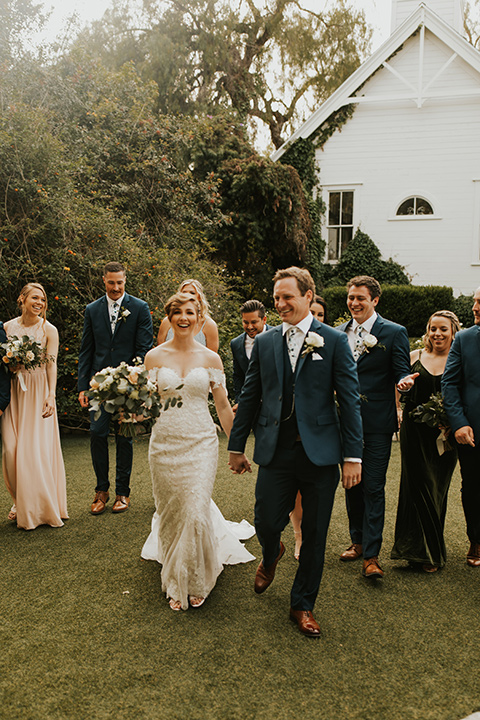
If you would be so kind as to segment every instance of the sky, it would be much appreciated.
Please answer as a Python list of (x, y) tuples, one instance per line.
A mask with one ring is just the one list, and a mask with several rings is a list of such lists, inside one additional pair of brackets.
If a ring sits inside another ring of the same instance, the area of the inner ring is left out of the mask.
[[(100, 19), (107, 8), (111, 4), (110, 0), (41, 0), (45, 10), (52, 10), (50, 21), (45, 34), (46, 40), (62, 40), (68, 20), (75, 13), (81, 25), (92, 20)], [(356, 8), (365, 10), (367, 20), (374, 29), (374, 34), (372, 42), (372, 51), (376, 50), (390, 35), (391, 5), (391, 0), (349, 0)], [(303, 4), (311, 9), (322, 10), (335, 3), (335, 0), (304, 0)]]

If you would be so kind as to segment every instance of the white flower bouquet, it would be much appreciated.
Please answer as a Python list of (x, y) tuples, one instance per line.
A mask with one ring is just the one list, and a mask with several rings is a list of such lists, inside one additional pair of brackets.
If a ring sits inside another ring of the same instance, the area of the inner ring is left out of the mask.
[(20, 337), (14, 335), (9, 338), (7, 342), (0, 345), (0, 352), (1, 360), (5, 368), (14, 373), (21, 369), (31, 370), (43, 364), (47, 363), (48, 359), (45, 348), (32, 338), (27, 335)]
[[(95, 412), (95, 421), (100, 417), (101, 408), (112, 415), (114, 420), (120, 423), (119, 431), (121, 435), (132, 437), (136, 435), (136, 425), (138, 418), (142, 422), (146, 420), (153, 420), (160, 416), (160, 412), (176, 405), (180, 407), (182, 403), (181, 396), (169, 396), (163, 405), (155, 383), (149, 378), (149, 374), (143, 364), (129, 365), (123, 361), (117, 368), (107, 367), (96, 373), (90, 382), (90, 389), (85, 394), (89, 400), (91, 409)], [(184, 386), (180, 385), (176, 390), (180, 390)]]

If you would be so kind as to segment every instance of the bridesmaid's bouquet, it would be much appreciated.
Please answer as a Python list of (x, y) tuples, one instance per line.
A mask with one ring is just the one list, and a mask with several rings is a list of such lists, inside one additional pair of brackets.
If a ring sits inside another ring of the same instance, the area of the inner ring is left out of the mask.
[[(101, 412), (101, 408), (112, 415), (114, 420), (120, 423), (119, 434), (133, 438), (136, 434), (136, 422), (153, 421), (158, 418), (161, 412), (176, 405), (180, 407), (182, 403), (181, 397), (169, 396), (163, 404), (155, 383), (149, 378), (149, 374), (138, 358), (137, 364), (129, 365), (124, 361), (116, 368), (108, 367), (103, 369), (94, 375), (90, 382), (90, 389), (84, 394), (89, 398), (91, 410), (95, 411), (94, 420), (99, 419)], [(175, 389), (180, 390), (182, 385)]]
[(453, 449), (448, 440), (450, 429), (448, 418), (444, 406), (442, 393), (438, 392), (432, 394), (427, 402), (419, 405), (410, 412), (410, 416), (416, 423), (424, 423), (433, 428), (440, 429), (440, 434), (437, 439), (437, 448), (440, 455), (444, 452)]
[(0, 345), (0, 355), (3, 367), (9, 370), (13, 373), (17, 372), (21, 369), (31, 370), (43, 364), (47, 363), (48, 359), (46, 352), (46, 348), (41, 346), (37, 341), (25, 334), (20, 338), (14, 335), (9, 338), (7, 342)]

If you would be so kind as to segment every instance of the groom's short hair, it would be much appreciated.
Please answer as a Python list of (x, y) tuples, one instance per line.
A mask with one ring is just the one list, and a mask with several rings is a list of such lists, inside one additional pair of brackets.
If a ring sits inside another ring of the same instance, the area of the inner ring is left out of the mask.
[(308, 290), (312, 290), (312, 298), (316, 292), (315, 284), (311, 275), (307, 269), (294, 266), (287, 268), (278, 270), (273, 278), (274, 285), (279, 280), (291, 277), (295, 278), (297, 282), (298, 288), (302, 296), (305, 296)]
[(113, 273), (122, 272), (126, 274), (125, 268), (120, 262), (116, 261), (111, 261), (106, 263), (103, 270), (103, 274), (104, 276), (109, 272)]
[(347, 283), (347, 292), (353, 286), (358, 287), (365, 286), (369, 290), (372, 301), (375, 298), (380, 297), (382, 292), (381, 287), (378, 281), (374, 278), (370, 276), (356, 276)]

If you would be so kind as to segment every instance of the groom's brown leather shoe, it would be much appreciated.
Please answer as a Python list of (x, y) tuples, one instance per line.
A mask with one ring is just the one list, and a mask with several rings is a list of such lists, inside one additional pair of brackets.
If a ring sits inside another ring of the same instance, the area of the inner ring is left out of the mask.
[(378, 563), (378, 557), (372, 557), (374, 558), (365, 559), (363, 563), (363, 567), (362, 572), (363, 576), (369, 579), (383, 578), (384, 573)]
[(91, 514), (96, 515), (102, 514), (106, 510), (106, 505), (109, 499), (109, 491), (97, 491), (95, 495), (94, 500), (91, 506)]
[(473, 567), (480, 567), (480, 543), (471, 543), (467, 556), (467, 564)]
[(263, 593), (269, 586), (274, 579), (276, 567), (278, 563), (285, 551), (284, 543), (280, 542), (280, 551), (274, 563), (267, 568), (265, 568), (262, 560), (257, 569), (255, 580), (254, 589), (257, 594)]
[(296, 623), (300, 632), (309, 637), (320, 637), (320, 628), (318, 624), (315, 620), (311, 611), (297, 610), (293, 610), (291, 607), (290, 612), (290, 619)]
[(119, 513), (124, 512), (129, 509), (130, 503), (130, 498), (126, 496), (116, 495), (115, 503), (112, 508), (112, 513)]
[(363, 548), (362, 544), (357, 543), (353, 543), (348, 549), (341, 554), (340, 559), (342, 561), (353, 561), (358, 559), (362, 556), (363, 552)]

